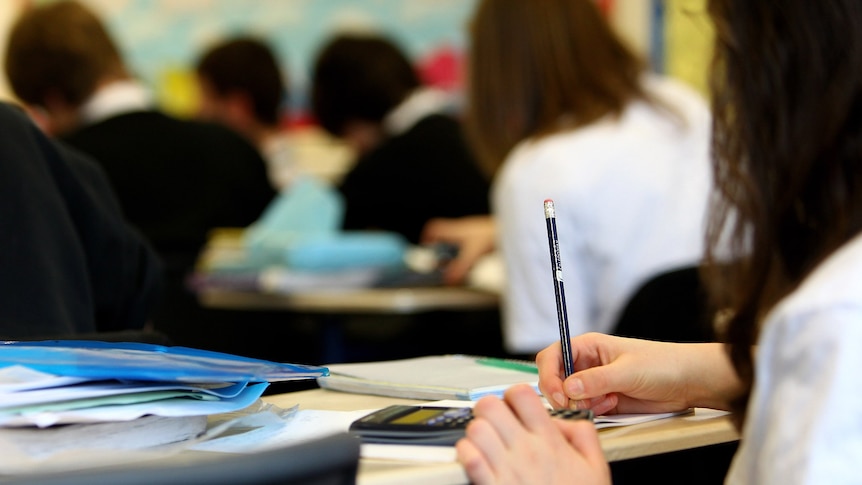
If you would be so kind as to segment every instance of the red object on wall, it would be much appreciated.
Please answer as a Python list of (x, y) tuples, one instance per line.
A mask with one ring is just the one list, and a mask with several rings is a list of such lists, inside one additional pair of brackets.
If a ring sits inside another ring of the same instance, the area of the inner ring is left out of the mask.
[(449, 91), (455, 91), (461, 89), (461, 78), (463, 55), (454, 48), (448, 45), (444, 45), (437, 48), (418, 61), (417, 68), (420, 77), (424, 84), (444, 90)]

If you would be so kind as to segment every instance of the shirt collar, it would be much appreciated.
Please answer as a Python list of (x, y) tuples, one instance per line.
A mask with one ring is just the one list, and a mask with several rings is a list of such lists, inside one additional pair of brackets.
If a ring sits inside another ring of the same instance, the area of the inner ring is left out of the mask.
[(84, 123), (91, 124), (123, 113), (148, 110), (152, 108), (152, 99), (150, 93), (140, 83), (130, 80), (122, 80), (113, 82), (99, 88), (81, 107), (81, 118)]
[(398, 135), (408, 130), (420, 120), (432, 114), (447, 111), (452, 107), (452, 100), (448, 94), (440, 90), (425, 87), (415, 90), (383, 119), (383, 127), (386, 133), (391, 136)]

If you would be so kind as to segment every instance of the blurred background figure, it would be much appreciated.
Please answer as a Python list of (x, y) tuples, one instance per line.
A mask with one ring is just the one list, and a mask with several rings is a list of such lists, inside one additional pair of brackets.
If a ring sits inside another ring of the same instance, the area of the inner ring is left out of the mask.
[(217, 226), (244, 227), (255, 220), (274, 195), (266, 176), (265, 164), (254, 148), (237, 134), (221, 126), (177, 120), (162, 113), (155, 108), (145, 87), (131, 76), (116, 45), (97, 16), (78, 2), (62, 1), (34, 6), (25, 10), (12, 26), (7, 47), (5, 69), (13, 91), (21, 100), (45, 115), (45, 127), (66, 142), (95, 158), (107, 174), (126, 216), (150, 241), (164, 262), (166, 277), (165, 300), (154, 322), (167, 333), (193, 320), (200, 320), (201, 310), (192, 294), (185, 289), (184, 278), (191, 269), (209, 231)]
[(123, 331), (140, 330), (145, 326), (158, 299), (160, 272), (157, 257), (139, 235), (124, 221), (109, 184), (98, 166), (81, 154), (48, 140), (22, 112), (4, 103), (0, 103), (0, 269), (0, 339), (74, 338), (83, 337), (109, 339), (107, 333), (123, 332), (123, 340), (140, 340), (144, 333), (131, 334)]
[(390, 40), (381, 36), (344, 34), (330, 39), (321, 49), (314, 63), (311, 95), (313, 114), (324, 129), (347, 142), (356, 151), (357, 159), (341, 183), (340, 189), (345, 198), (345, 229), (378, 229), (401, 233), (409, 242), (418, 243), (423, 225), (433, 217), (456, 217), (488, 213), (488, 185), (464, 139), (460, 125), (450, 114), (450, 101), (445, 93), (423, 87), (413, 67), (402, 51)]
[(196, 77), (201, 95), (198, 117), (202, 119), (221, 123), (240, 134), (257, 147), (266, 162), (270, 182), (277, 191), (287, 187), (298, 174), (298, 168), (293, 154), (290, 140), (281, 126), (283, 110), (289, 96), (282, 71), (271, 48), (262, 40), (249, 37), (238, 37), (215, 45), (205, 52), (196, 65)]
[[(638, 287), (661, 272), (698, 264), (702, 256), (705, 213), (711, 182), (708, 156), (710, 116), (704, 99), (680, 83), (647, 72), (645, 65), (613, 33), (592, 0), (543, 0), (535, 3), (516, 0), (484, 0), (478, 3), (469, 30), (470, 41), (467, 126), (476, 154), (495, 175), (492, 197), (494, 221), (436, 221), (426, 230), (425, 241), (452, 241), (470, 247), (462, 254), (474, 258), (494, 247), (493, 234), (505, 268), (503, 331), (507, 350), (517, 354), (533, 354), (559, 338), (542, 201), (550, 197), (555, 203), (571, 335), (589, 331), (612, 332), (621, 310)], [(459, 261), (458, 278), (473, 261)]]

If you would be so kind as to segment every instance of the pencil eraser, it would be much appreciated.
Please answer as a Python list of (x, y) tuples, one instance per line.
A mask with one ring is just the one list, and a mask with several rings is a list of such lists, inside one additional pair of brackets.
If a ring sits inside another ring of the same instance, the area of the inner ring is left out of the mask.
[(555, 207), (552, 199), (545, 199), (543, 206), (545, 215), (546, 218), (550, 218), (555, 217)]

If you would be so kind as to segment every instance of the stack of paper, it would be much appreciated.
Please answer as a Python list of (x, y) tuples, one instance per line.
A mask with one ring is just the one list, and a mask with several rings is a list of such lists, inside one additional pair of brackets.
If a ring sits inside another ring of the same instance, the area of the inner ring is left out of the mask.
[(199, 437), (207, 428), (207, 416), (245, 409), (256, 402), (270, 382), (314, 378), (328, 374), (327, 368), (289, 364), (283, 364), (188, 348), (155, 346), (146, 344), (81, 341), (51, 341), (47, 342), (10, 342), (0, 345), (0, 472), (16, 472), (20, 458), (5, 460), (1, 457), (25, 457), (29, 459), (43, 459), (65, 451), (134, 449), (149, 448)]

